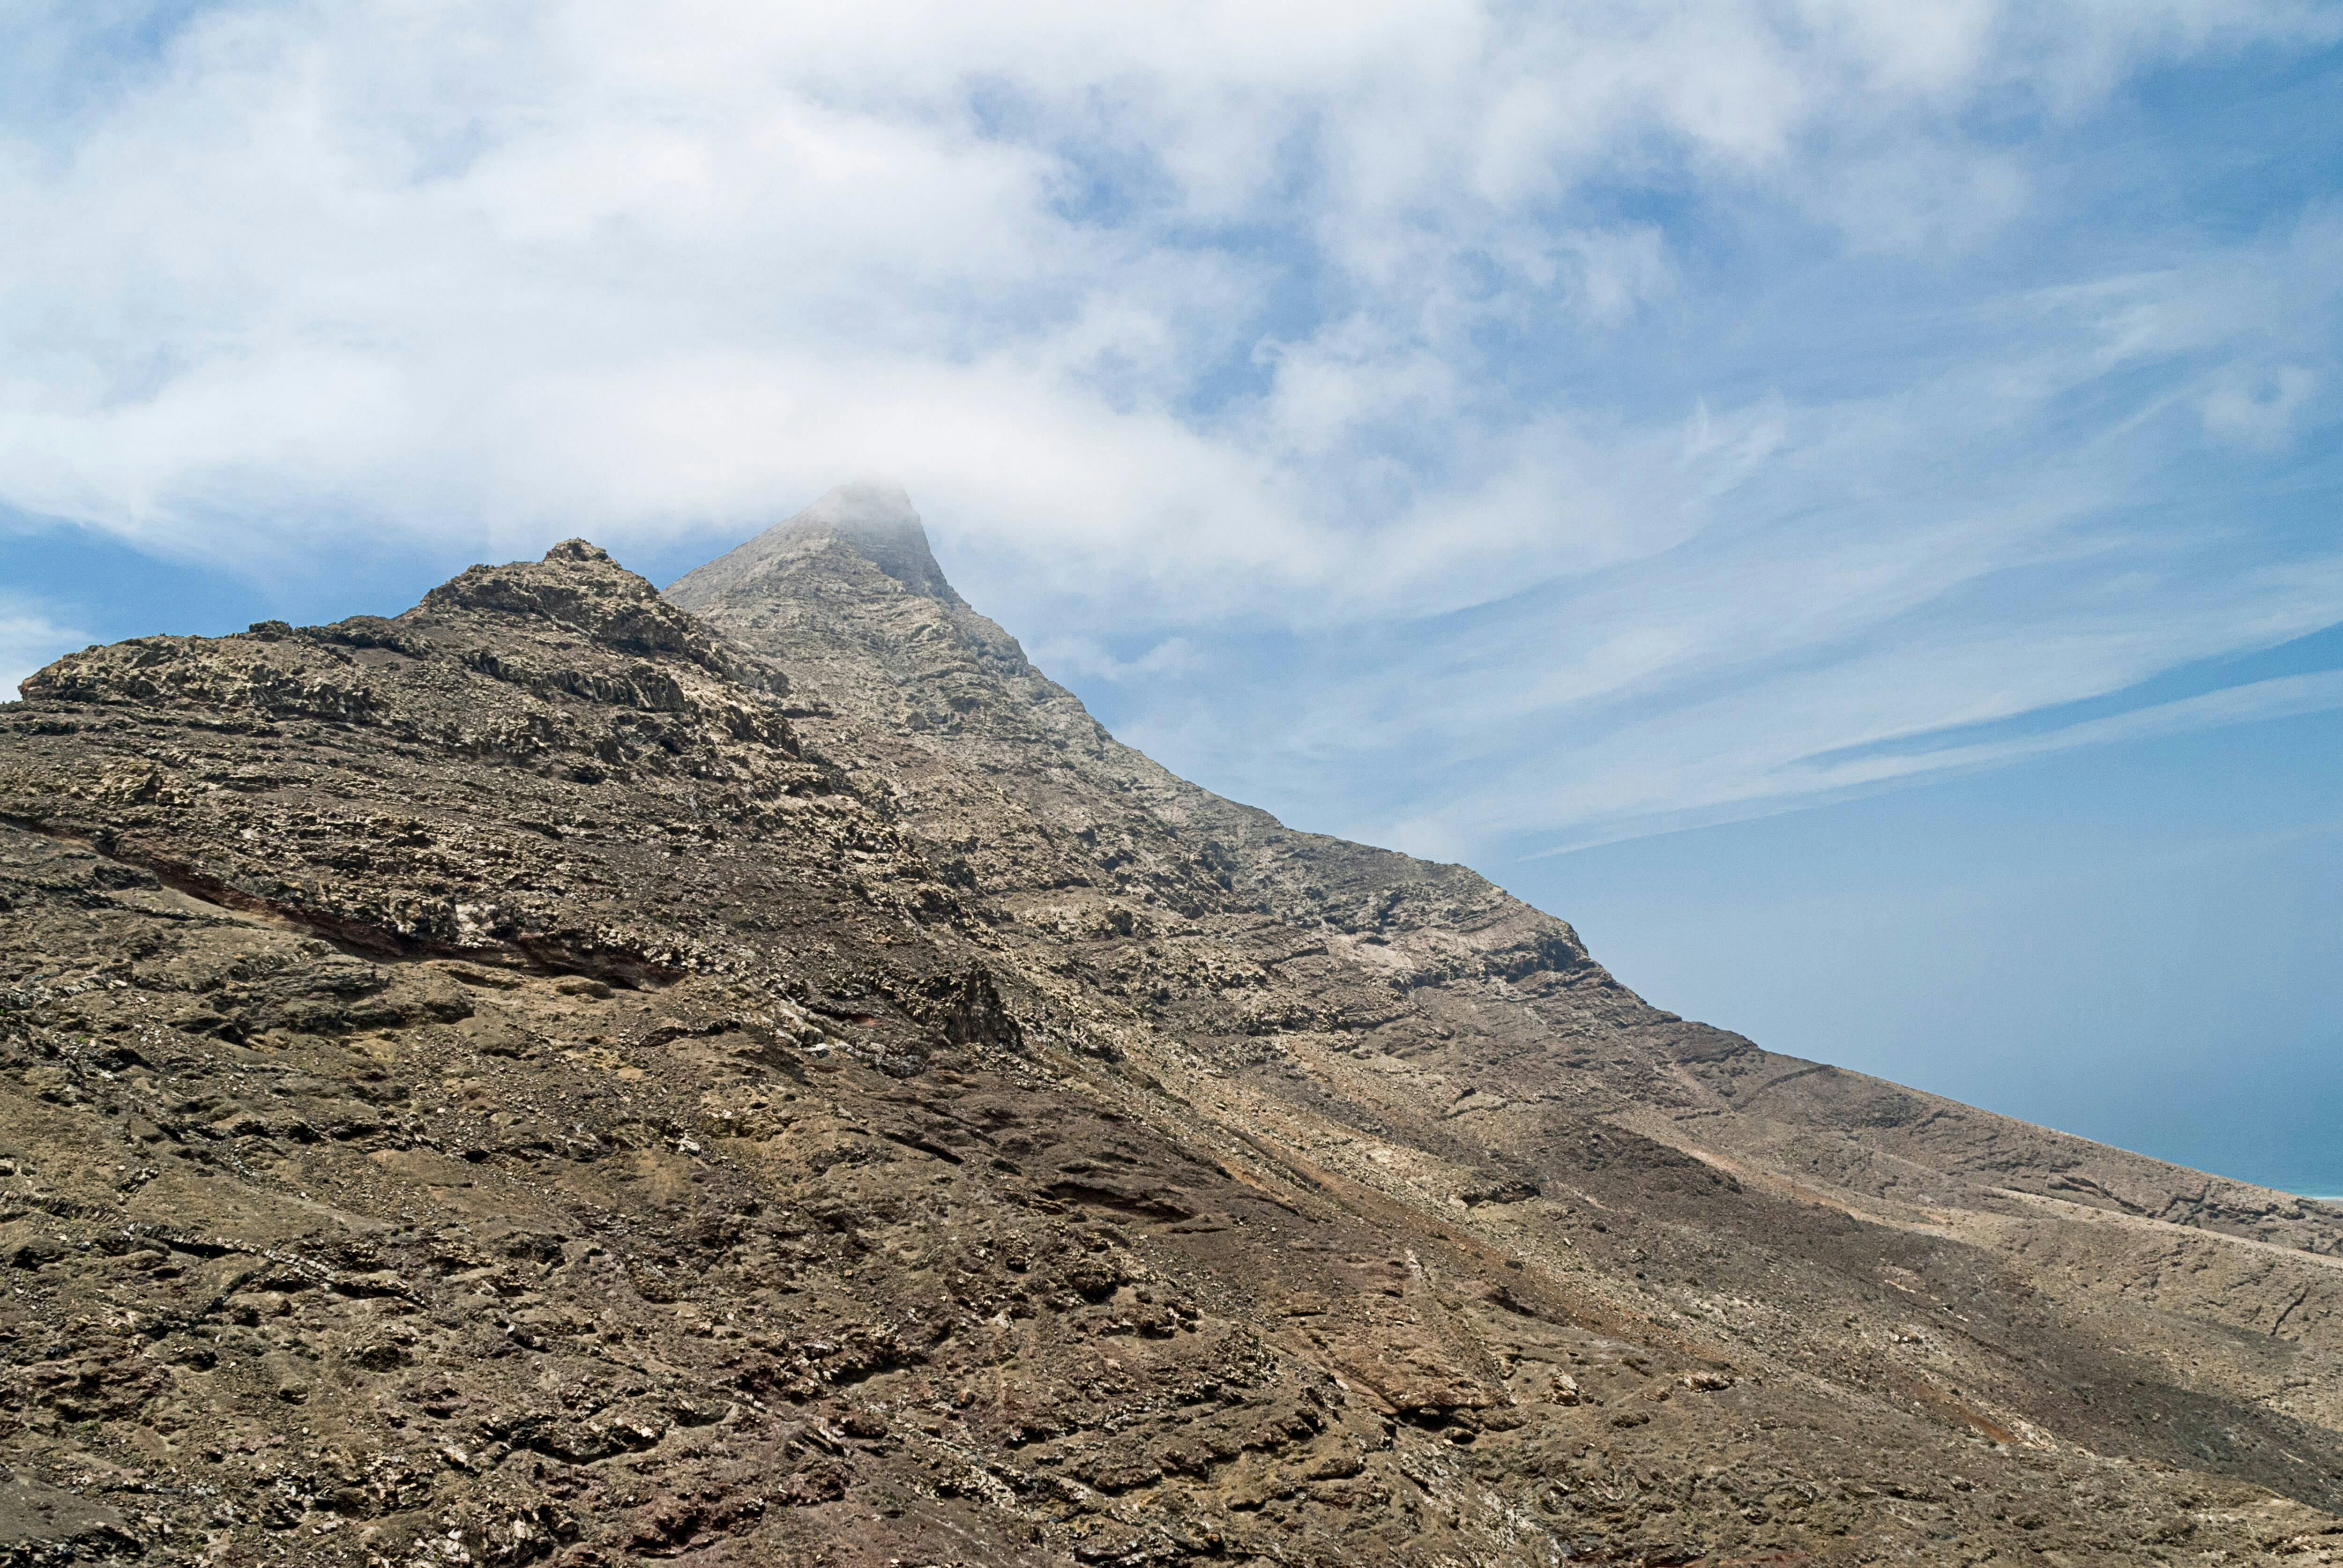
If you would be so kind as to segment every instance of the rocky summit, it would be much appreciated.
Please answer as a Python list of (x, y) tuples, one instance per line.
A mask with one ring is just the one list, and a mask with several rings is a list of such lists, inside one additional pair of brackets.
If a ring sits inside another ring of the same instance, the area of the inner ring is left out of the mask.
[(40, 671), (0, 716), (0, 1560), (21, 1563), (1370, 1564), (2311, 1563), (2343, 1556), (2343, 1211), (2087, 1142), (1760, 1047), (1651, 1006), (1613, 980), (1570, 930), (1467, 871), (1298, 831), (1177, 779), (1111, 737), (948, 585), (900, 492), (853, 486), (659, 593), (588, 543), (460, 576), (399, 617), (93, 648)]

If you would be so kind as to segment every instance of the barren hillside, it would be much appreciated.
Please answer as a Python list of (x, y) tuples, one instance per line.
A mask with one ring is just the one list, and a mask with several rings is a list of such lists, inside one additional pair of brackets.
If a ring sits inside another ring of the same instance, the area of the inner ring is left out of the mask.
[(1465, 871), (1303, 833), (1182, 781), (1114, 740), (945, 582), (900, 495), (851, 488), (659, 593), (588, 544), (461, 576), (397, 618), (127, 642), (60, 660), (0, 711), (0, 1245), (7, 1264), (0, 1549), (16, 1561), (885, 1564), (2318, 1562), (2343, 1550), (2343, 1214), (1788, 1057), (1652, 1007), (1611, 979), (1567, 927)]

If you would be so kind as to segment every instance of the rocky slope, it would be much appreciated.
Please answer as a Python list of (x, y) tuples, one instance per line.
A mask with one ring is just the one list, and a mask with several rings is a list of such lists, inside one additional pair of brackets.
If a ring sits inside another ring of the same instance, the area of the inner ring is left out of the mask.
[(1384, 1563), (2329, 1561), (2343, 1544), (2343, 1215), (1786, 1057), (1647, 1006), (1594, 964), (1569, 929), (1463, 871), (1297, 832), (1179, 780), (1112, 739), (946, 584), (900, 495), (853, 488), (658, 594), (588, 545), (459, 577), (400, 618), (126, 643), (60, 660), (0, 712), (0, 1553), (11, 1560), (236, 1563)]

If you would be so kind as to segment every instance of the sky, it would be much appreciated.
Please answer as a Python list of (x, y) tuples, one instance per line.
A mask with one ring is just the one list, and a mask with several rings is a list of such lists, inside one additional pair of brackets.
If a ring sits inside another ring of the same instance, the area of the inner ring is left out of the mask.
[(1469, 864), (1577, 924), (1620, 976), (1663, 1005), (1813, 1055), (2229, 1174), (2343, 1193), (2343, 5), (2270, 0), (1654, 0), (1544, 6), (1426, 0), (1250, 5), (382, 0), (0, 0), (0, 688), (87, 641), (396, 610), (457, 569), (585, 534), (661, 583), (852, 477), (907, 485), (956, 584), (1129, 739), (1186, 775), (1300, 825)]

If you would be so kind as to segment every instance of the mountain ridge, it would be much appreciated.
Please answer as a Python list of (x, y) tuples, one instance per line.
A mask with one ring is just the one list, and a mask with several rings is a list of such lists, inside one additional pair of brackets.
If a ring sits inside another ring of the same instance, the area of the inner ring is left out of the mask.
[(814, 508), (659, 594), (584, 541), (456, 578), (402, 617), (121, 644), (58, 660), (0, 713), (0, 1251), (15, 1266), (0, 1450), (24, 1493), (0, 1549), (107, 1560), (488, 1562), (1473, 1563), (1947, 1560), (2294, 1560), (2343, 1544), (2343, 1214), (1788, 1057), (1651, 1007), (1607, 975), (1569, 929), (1466, 871), (1302, 833), (1179, 780), (1112, 739), (943, 582), (906, 501), (865, 494)]

